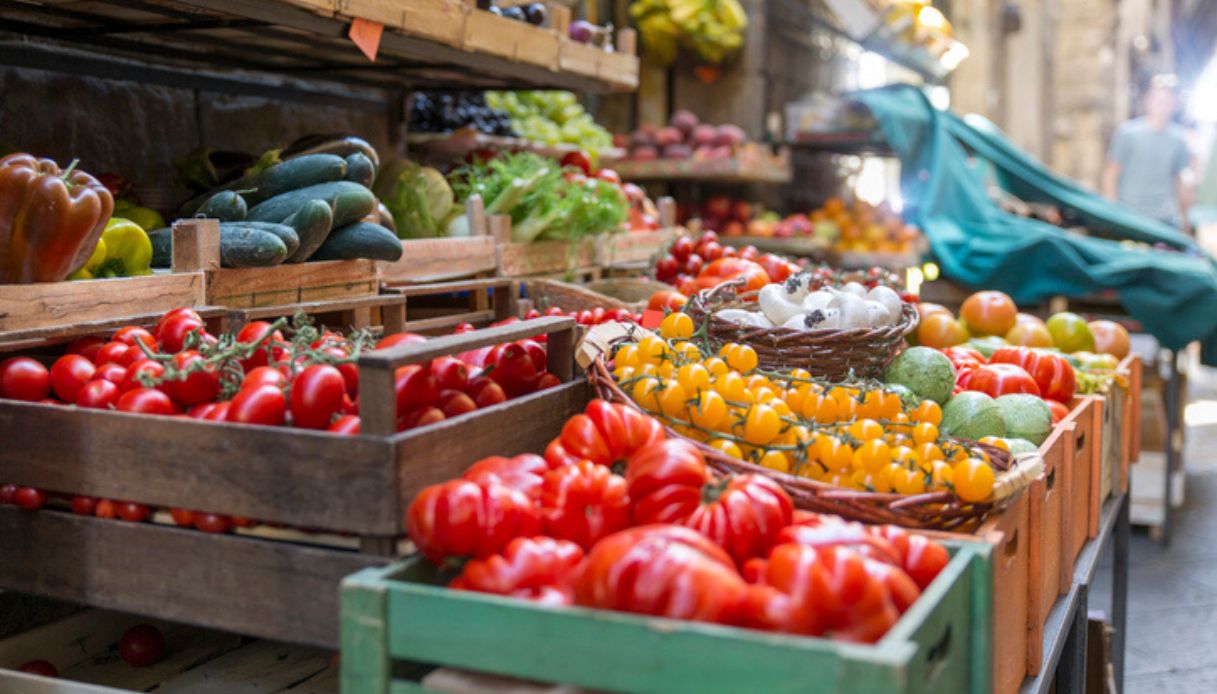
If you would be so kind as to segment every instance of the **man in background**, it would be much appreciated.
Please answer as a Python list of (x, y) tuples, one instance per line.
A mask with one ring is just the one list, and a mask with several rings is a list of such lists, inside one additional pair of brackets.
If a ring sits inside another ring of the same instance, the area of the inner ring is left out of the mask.
[(1102, 193), (1107, 197), (1118, 201), (1137, 211), (1190, 233), (1188, 215), (1192, 194), (1189, 170), (1193, 159), (1181, 128), (1174, 124), (1173, 117), (1178, 104), (1177, 81), (1173, 75), (1160, 75), (1153, 78), (1144, 99), (1145, 115), (1125, 122), (1117, 128), (1109, 148), (1108, 159), (1102, 178)]

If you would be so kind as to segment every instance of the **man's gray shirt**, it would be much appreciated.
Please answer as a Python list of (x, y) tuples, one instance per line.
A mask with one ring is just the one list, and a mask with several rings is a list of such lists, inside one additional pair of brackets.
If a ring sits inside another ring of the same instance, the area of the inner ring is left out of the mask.
[(1109, 149), (1108, 158), (1120, 166), (1118, 189), (1119, 201), (1148, 216), (1173, 224), (1178, 224), (1179, 208), (1175, 183), (1176, 177), (1190, 162), (1191, 156), (1181, 130), (1173, 124), (1161, 130), (1155, 130), (1141, 117), (1124, 123), (1117, 128)]

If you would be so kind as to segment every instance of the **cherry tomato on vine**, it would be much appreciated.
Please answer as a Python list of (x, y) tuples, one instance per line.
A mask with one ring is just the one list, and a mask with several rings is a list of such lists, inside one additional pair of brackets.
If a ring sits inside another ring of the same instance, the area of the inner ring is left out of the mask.
[(268, 385), (282, 388), (287, 385), (287, 377), (279, 370), (273, 367), (267, 366), (259, 366), (247, 372), (241, 385), (242, 389), (252, 388), (263, 385)]
[(65, 351), (68, 354), (78, 354), (96, 362), (95, 356), (98, 351), (107, 341), (101, 338), (94, 336), (84, 336), (77, 339), (70, 343)]
[(342, 375), (336, 367), (323, 364), (315, 364), (304, 369), (294, 381), (291, 390), (291, 412), (294, 426), (313, 429), (325, 429), (342, 407), (346, 392), (346, 386)]
[(124, 392), (115, 405), (118, 411), (163, 415), (173, 415), (178, 414), (179, 410), (168, 395), (159, 390), (140, 387)]
[(99, 409), (108, 409), (116, 403), (121, 393), (120, 389), (113, 381), (102, 379), (94, 379), (85, 384), (78, 392), (75, 404), (81, 407)]
[(51, 388), (51, 374), (42, 364), (28, 357), (14, 357), (0, 363), (0, 397), (15, 400), (35, 402), (48, 398)]
[(121, 385), (126, 376), (127, 371), (127, 367), (121, 365), (116, 363), (109, 363), (98, 366), (94, 374), (94, 380), (104, 379), (111, 382), (120, 387), (119, 390), (122, 391)]
[(210, 533), (226, 533), (230, 531), (233, 526), (230, 518), (226, 516), (217, 514), (200, 512), (194, 514), (194, 524), (197, 529), (203, 532)]
[(237, 342), (247, 345), (254, 345), (254, 351), (248, 358), (240, 362), (247, 374), (254, 369), (268, 365), (272, 356), (277, 360), (283, 358), (287, 351), (282, 345), (284, 341), (284, 335), (279, 330), (272, 330), (273, 324), (263, 321), (254, 321), (243, 326), (236, 336)]
[(72, 497), (71, 502), (71, 509), (74, 514), (88, 516), (93, 515), (98, 501), (95, 497), (77, 495)]
[(287, 401), (281, 389), (275, 386), (261, 385), (251, 388), (242, 389), (231, 401), (226, 418), (228, 422), (274, 426), (281, 426), (286, 422)]
[(147, 330), (141, 327), (133, 326), (126, 326), (115, 332), (111, 339), (113, 341), (124, 343), (131, 346), (136, 346), (137, 342), (143, 343), (150, 351), (155, 351), (157, 344), (156, 338)]
[(141, 522), (147, 519), (151, 512), (148, 506), (143, 504), (132, 502), (118, 502), (115, 506), (115, 511), (120, 519), (130, 522)]
[(162, 351), (168, 354), (172, 354), (181, 351), (184, 347), (191, 332), (197, 332), (201, 337), (205, 330), (205, 323), (196, 315), (180, 314), (169, 318), (157, 326), (156, 340), (160, 345)]
[(196, 350), (185, 350), (177, 353), (170, 362), (178, 373), (188, 373), (184, 379), (175, 379), (165, 382), (169, 393), (175, 401), (187, 407), (214, 400), (220, 392), (219, 376), (213, 365), (207, 365), (205, 358)]
[(160, 662), (164, 654), (165, 642), (163, 634), (154, 626), (147, 624), (140, 624), (132, 627), (122, 634), (119, 641), (119, 654), (123, 661), (132, 666), (139, 667), (149, 666)]
[(171, 508), (170, 513), (171, 517), (176, 525), (180, 527), (194, 527), (195, 524), (196, 512), (190, 510), (178, 508)]
[(50, 381), (51, 387), (57, 397), (65, 402), (72, 403), (76, 401), (77, 394), (81, 387), (93, 378), (96, 368), (88, 359), (80, 355), (69, 354), (61, 357), (55, 361), (50, 370)]
[(360, 418), (356, 415), (343, 415), (330, 424), (326, 431), (347, 435), (354, 435), (360, 433)]
[(41, 508), (45, 505), (46, 499), (45, 493), (41, 490), (29, 487), (18, 487), (13, 494), (13, 503), (24, 510), (29, 511), (35, 511)]

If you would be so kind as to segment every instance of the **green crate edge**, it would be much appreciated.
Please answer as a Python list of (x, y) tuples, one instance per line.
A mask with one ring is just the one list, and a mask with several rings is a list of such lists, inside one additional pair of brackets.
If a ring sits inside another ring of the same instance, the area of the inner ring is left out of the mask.
[[(512, 599), (447, 589), (396, 578), (427, 569), (417, 556), (389, 566), (361, 571), (345, 579), (341, 587), (342, 625), (342, 693), (349, 694), (427, 691), (416, 682), (394, 676), (394, 661), (411, 661), (614, 691), (664, 691), (693, 688), (700, 692), (763, 689), (767, 691), (805, 691), (811, 681), (831, 691), (899, 693), (938, 691), (963, 679), (972, 693), (991, 691), (992, 635), (991, 548), (983, 542), (946, 541), (953, 555), (949, 565), (878, 645), (862, 645), (741, 630), (735, 628), (576, 608), (553, 610)], [(952, 628), (953, 657), (935, 667), (932, 681), (920, 671), (945, 624)], [(400, 622), (414, 618), (419, 626), (405, 627)], [(965, 634), (957, 634), (953, 624), (961, 624)]]

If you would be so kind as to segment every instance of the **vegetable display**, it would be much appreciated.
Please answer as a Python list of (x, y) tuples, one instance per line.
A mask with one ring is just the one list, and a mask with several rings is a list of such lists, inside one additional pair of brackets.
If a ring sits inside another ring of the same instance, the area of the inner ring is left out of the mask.
[(59, 282), (84, 266), (90, 259), (113, 211), (114, 202), (110, 191), (95, 178), (77, 167), (75, 160), (63, 171), (54, 161), (18, 153), (0, 158), (0, 283)]
[(573, 605), (866, 643), (878, 641), (947, 563), (948, 552), (936, 542), (891, 526), (864, 526), (834, 517), (795, 511), (786, 492), (766, 478), (753, 475), (721, 477), (710, 471), (700, 453), (686, 441), (667, 438), (658, 421), (625, 406), (594, 399), (583, 413), (570, 418), (543, 458), (533, 455), (488, 458), (472, 465), (461, 478), (427, 487), (418, 494), (405, 513), (411, 539), (432, 563), (461, 568), (448, 587), (531, 600), (552, 607)]
[(657, 260), (654, 271), (656, 280), (673, 285), (685, 296), (691, 296), (698, 291), (741, 276), (748, 276), (750, 289), (757, 289), (770, 282), (781, 282), (800, 270), (799, 266), (781, 256), (760, 253), (755, 247), (750, 246), (740, 249), (720, 244), (716, 232), (708, 231), (695, 239), (684, 236), (677, 238), (669, 248), (667, 253)]
[(512, 129), (521, 136), (532, 141), (549, 145), (572, 144), (596, 155), (612, 145), (612, 135), (605, 129), (596, 123), (571, 91), (524, 91), (489, 91), (485, 93), (485, 102), (490, 108), (505, 111), (511, 116)]

